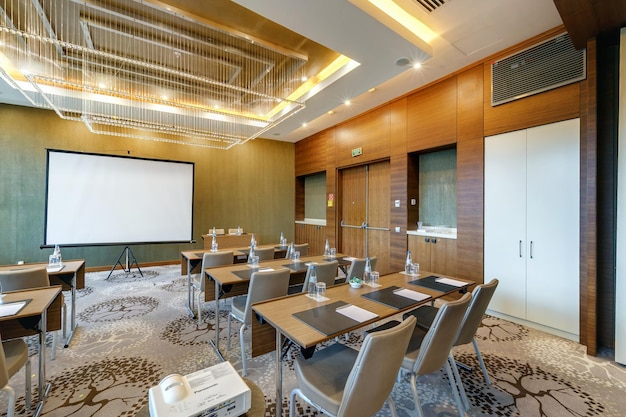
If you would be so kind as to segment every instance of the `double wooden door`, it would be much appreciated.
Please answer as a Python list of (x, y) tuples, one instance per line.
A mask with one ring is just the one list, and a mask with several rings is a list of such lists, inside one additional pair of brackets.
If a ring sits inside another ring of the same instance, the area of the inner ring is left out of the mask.
[(356, 257), (377, 257), (376, 270), (383, 274), (391, 272), (390, 267), (390, 191), (391, 185), (389, 160), (339, 170), (339, 210), (340, 225), (338, 233), (338, 251)]

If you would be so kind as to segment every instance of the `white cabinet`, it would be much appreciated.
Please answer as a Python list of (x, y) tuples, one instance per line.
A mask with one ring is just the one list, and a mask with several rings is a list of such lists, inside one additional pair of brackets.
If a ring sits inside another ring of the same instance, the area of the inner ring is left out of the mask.
[(485, 138), (485, 228), (484, 259), (485, 283), (496, 277), (501, 281), (488, 308), (493, 311), (546, 326), (577, 337), (579, 333), (579, 163), (579, 119), (565, 121)]

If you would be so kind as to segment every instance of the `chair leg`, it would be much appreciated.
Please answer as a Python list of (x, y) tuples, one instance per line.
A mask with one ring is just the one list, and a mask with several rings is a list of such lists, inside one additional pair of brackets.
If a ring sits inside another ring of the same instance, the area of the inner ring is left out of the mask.
[(296, 396), (300, 389), (296, 388), (291, 391), (290, 396), (289, 415), (289, 417), (295, 417), (295, 404)]
[(32, 396), (31, 367), (31, 363), (30, 358), (26, 361), (24, 369), (25, 375), (25, 399), (26, 409), (30, 411), (32, 404)]
[(390, 395), (387, 399), (386, 401), (390, 409), (392, 416), (393, 417), (398, 417), (394, 401), (393, 400)]
[(449, 363), (454, 375), (456, 386), (459, 392), (465, 408), (465, 410), (470, 411), (470, 406), (469, 401), (466, 394), (455, 360), (452, 354), (450, 353), (448, 360)]
[(465, 417), (465, 410), (462, 403), (455, 381), (450, 365), (447, 360), (444, 365), (447, 374), (449, 379), (452, 392), (454, 398), (459, 412), (459, 417)]
[(491, 382), (485, 365), (481, 354), (476, 340), (477, 339), (473, 338), (472, 341), (477, 357), (487, 385), (491, 385)]
[(50, 358), (51, 360), (55, 360), (56, 358), (56, 353), (58, 342), (58, 335), (59, 331), (56, 331), (52, 332), (52, 346), (50, 354)]
[(64, 303), (62, 307), (62, 323), (63, 335), (63, 339), (66, 340), (67, 338), (67, 304)]
[(240, 329), (240, 336), (241, 354), (243, 370), (243, 376), (246, 377), (247, 375), (247, 369), (246, 358), (245, 345), (244, 334), (246, 327), (247, 327), (245, 323), (242, 323), (242, 325)]
[(423, 417), (423, 411), (418, 396), (416, 382), (416, 375), (413, 373), (411, 373), (411, 379), (410, 381), (415, 405), (415, 409), (417, 417)]
[(200, 327), (202, 324), (202, 314), (201, 297), (200, 297), (202, 293), (200, 290), (198, 290), (197, 295), (197, 301), (196, 299), (197, 304), (198, 326)]
[(6, 392), (8, 397), (8, 406), (7, 417), (12, 417), (14, 416), (15, 408), (15, 393), (13, 389), (10, 386), (6, 385), (6, 386), (1, 389), (1, 390)]
[(228, 317), (227, 328), (227, 350), (230, 350), (231, 331), (231, 316), (229, 313)]

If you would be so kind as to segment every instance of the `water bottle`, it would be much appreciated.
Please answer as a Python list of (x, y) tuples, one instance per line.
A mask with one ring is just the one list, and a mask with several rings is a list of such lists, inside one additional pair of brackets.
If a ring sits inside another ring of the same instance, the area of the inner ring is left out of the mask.
[(369, 285), (370, 283), (371, 266), (370, 259), (369, 257), (366, 257), (366, 261), (364, 269), (363, 279), (363, 283), (366, 285)]
[(216, 239), (216, 235), (214, 233), (212, 237), (211, 251), (214, 252), (218, 251), (218, 244)]
[(324, 255), (328, 256), (329, 254), (330, 256), (330, 247), (328, 239), (326, 239), (325, 244), (324, 251)]
[(216, 230), (215, 225), (212, 230), (212, 234), (215, 238), (216, 234)]
[(413, 264), (411, 254), (411, 250), (407, 251), (407, 255), (405, 263), (405, 273), (410, 275), (411, 274), (412, 264)]
[(250, 263), (250, 265), (253, 261), (253, 257), (255, 256), (255, 244), (251, 244), (248, 257), (248, 263)]
[(241, 228), (239, 225), (237, 228), (237, 235), (241, 235), (242, 233)]
[(251, 236), (251, 244), (250, 242), (251, 247), (256, 246), (256, 242), (254, 233), (252, 233)]
[(286, 239), (283, 232), (280, 233), (280, 238), (279, 242), (281, 247), (285, 247), (286, 245)]
[(311, 265), (310, 268), (311, 268), (308, 285), (308, 295), (311, 297), (316, 298), (317, 296), (317, 290), (316, 286), (317, 282), (317, 278), (315, 265)]

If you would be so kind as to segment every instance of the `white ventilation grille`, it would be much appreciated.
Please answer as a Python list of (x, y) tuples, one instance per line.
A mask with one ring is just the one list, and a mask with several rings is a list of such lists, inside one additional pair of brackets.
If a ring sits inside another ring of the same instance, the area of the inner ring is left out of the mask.
[(498, 105), (582, 80), (586, 79), (586, 49), (576, 50), (573, 45), (568, 34), (564, 34), (498, 61), (492, 63), (492, 106)]

